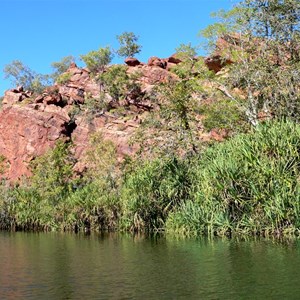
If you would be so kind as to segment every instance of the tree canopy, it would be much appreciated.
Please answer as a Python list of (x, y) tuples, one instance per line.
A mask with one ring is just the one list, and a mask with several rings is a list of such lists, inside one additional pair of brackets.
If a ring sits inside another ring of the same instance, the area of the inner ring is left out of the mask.
[(90, 51), (90, 52), (85, 55), (81, 55), (81, 58), (92, 73), (101, 72), (103, 71), (106, 66), (110, 63), (113, 57), (113, 54), (109, 46), (105, 47), (102, 47), (97, 50)]
[[(229, 73), (224, 82), (229, 88), (238, 88), (246, 93), (247, 103), (244, 108), (250, 124), (257, 125), (261, 115), (268, 118), (279, 117), (288, 117), (300, 121), (300, 100), (299, 96), (300, 88), (300, 75), (298, 71), (300, 64), (299, 32), (300, 24), (300, 3), (296, 0), (245, 0), (238, 3), (235, 8), (227, 12), (222, 11), (214, 15), (219, 18), (219, 22), (208, 27), (203, 33), (215, 46), (213, 51), (217, 52), (225, 58), (229, 57), (237, 62), (230, 67)], [(218, 45), (217, 38), (222, 38), (225, 46)]]
[(138, 38), (133, 32), (123, 32), (122, 34), (117, 36), (117, 40), (118, 40), (120, 44), (120, 48), (116, 51), (119, 56), (127, 58), (128, 57), (132, 57), (136, 54), (138, 54), (141, 50), (141, 45), (137, 44)]
[(41, 92), (46, 86), (50, 84), (50, 76), (48, 75), (39, 74), (34, 71), (27, 66), (19, 60), (15, 60), (6, 65), (4, 69), (4, 78), (10, 78), (14, 86), (23, 86), (23, 88), (27, 90), (31, 90), (35, 92)]
[(52, 72), (52, 77), (55, 82), (59, 76), (67, 71), (71, 64), (71, 63), (75, 62), (75, 57), (70, 55), (70, 56), (63, 57), (60, 61), (51, 63), (51, 65), (54, 70), (53, 74)]

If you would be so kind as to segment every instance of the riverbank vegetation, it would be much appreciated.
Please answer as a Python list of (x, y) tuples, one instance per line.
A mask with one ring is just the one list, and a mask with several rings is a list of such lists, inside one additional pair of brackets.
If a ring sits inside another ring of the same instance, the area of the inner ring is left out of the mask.
[[(194, 235), (275, 235), (298, 234), (300, 229), (300, 126), (299, 122), (300, 85), (299, 74), (300, 54), (299, 44), (300, 4), (295, 0), (281, 0), (259, 1), (243, 0), (230, 12), (221, 12), (217, 16), (221, 21), (206, 29), (203, 33), (214, 47), (211, 52), (218, 51), (225, 60), (232, 60), (221, 75), (206, 71), (203, 63), (194, 59), (195, 49), (189, 45), (183, 45), (177, 50), (183, 62), (172, 69), (178, 78), (154, 89), (152, 99), (159, 109), (154, 109), (141, 126), (142, 132), (137, 132), (136, 140), (143, 151), (121, 162), (117, 160), (115, 146), (98, 134), (90, 138), (90, 150), (86, 156), (87, 170), (79, 175), (74, 172), (76, 161), (72, 152), (72, 142), (57, 144), (55, 148), (33, 161), (31, 168), (33, 176), (11, 187), (4, 180), (0, 188), (0, 227), (5, 229), (28, 230), (56, 230), (75, 231), (106, 230), (141, 231), (165, 231), (169, 234)], [(111, 70), (98, 76), (103, 88), (110, 92), (115, 102), (125, 97), (128, 86), (136, 88), (135, 78), (129, 78), (122, 67), (114, 66)], [(204, 142), (199, 135), (199, 123), (207, 130), (215, 129), (227, 131), (227, 140), (220, 142)], [(111, 57), (110, 49), (106, 49), (107, 60), (103, 63), (101, 53), (91, 53), (83, 57), (95, 72), (102, 71)], [(133, 46), (132, 54), (140, 52), (140, 46), (135, 45), (137, 38), (131, 35)], [(123, 45), (123, 56), (128, 41), (120, 40)], [(214, 37), (222, 38), (223, 45), (218, 44)], [(95, 63), (95, 57), (102, 63)], [(201, 114), (206, 117), (198, 119)]]
[[(274, 234), (298, 234), (300, 227), (300, 180), (300, 125), (289, 120), (264, 122), (248, 133), (238, 135), (227, 141), (208, 148), (199, 154), (188, 157), (165, 156), (149, 161), (145, 160), (142, 164), (135, 162), (125, 162), (122, 167), (123, 172), (119, 171), (113, 159), (114, 147), (111, 143), (97, 143), (96, 148), (100, 146), (97, 153), (93, 152), (93, 156), (101, 157), (101, 161), (92, 159), (94, 166), (92, 173), (87, 173), (80, 179), (72, 175), (72, 159), (68, 150), (71, 145), (59, 143), (57, 147), (35, 161), (33, 168), (34, 175), (21, 185), (11, 188), (1, 185), (1, 198), (0, 207), (2, 228), (22, 230), (99, 230), (158, 231), (165, 230), (170, 233), (191, 235), (206, 234), (220, 235), (243, 234), (269, 235)], [(100, 154), (107, 153), (106, 157)]]

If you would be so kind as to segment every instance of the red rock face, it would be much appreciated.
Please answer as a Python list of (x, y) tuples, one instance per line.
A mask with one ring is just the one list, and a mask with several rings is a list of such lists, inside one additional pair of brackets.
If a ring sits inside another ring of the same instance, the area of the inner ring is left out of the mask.
[(227, 65), (232, 64), (233, 62), (232, 60), (224, 58), (219, 55), (215, 55), (210, 57), (209, 57), (205, 59), (205, 63), (209, 70), (213, 71), (216, 73), (220, 71), (221, 69)]
[[(119, 160), (126, 155), (130, 155), (136, 151), (138, 147), (129, 145), (129, 141), (135, 132), (140, 123), (140, 114), (152, 108), (151, 101), (146, 98), (135, 102), (135, 98), (126, 101), (130, 108), (130, 115), (125, 118), (115, 116), (106, 111), (90, 121), (78, 115), (71, 121), (68, 113), (72, 110), (74, 105), (82, 105), (87, 97), (92, 98), (98, 98), (100, 93), (100, 86), (90, 76), (88, 70), (79, 68), (73, 63), (68, 71), (69, 75), (67, 82), (63, 84), (57, 84), (44, 90), (42, 94), (36, 96), (20, 87), (6, 92), (3, 101), (3, 106), (0, 112), (0, 154), (6, 158), (7, 168), (3, 176), (14, 182), (23, 176), (30, 176), (29, 164), (32, 159), (45, 153), (48, 149), (53, 148), (58, 140), (72, 140), (74, 144), (74, 154), (78, 162), (76, 167), (79, 172), (84, 169), (84, 156), (89, 144), (90, 134), (101, 131), (104, 139), (113, 141), (116, 146)], [(141, 95), (148, 93), (157, 84), (178, 78), (166, 69), (167, 65), (172, 66), (180, 62), (174, 58), (163, 59), (155, 58), (150, 65), (134, 62), (128, 68), (128, 72), (139, 72), (140, 76), (139, 80), (142, 86)]]
[(161, 68), (166, 69), (167, 63), (164, 59), (161, 59), (157, 57), (150, 57), (148, 61), (148, 66), (156, 66)]
[(72, 127), (68, 113), (74, 104), (82, 104), (87, 94), (91, 97), (99, 97), (99, 85), (92, 80), (86, 77), (87, 71), (79, 69), (73, 66), (71, 70), (72, 75), (68, 83), (64, 85), (47, 88), (42, 94), (34, 98), (30, 98), (31, 95), (21, 89), (15, 89), (6, 92), (3, 102), (3, 107), (0, 113), (0, 154), (6, 158), (5, 165), (6, 167), (4, 177), (14, 182), (24, 176), (30, 176), (29, 165), (31, 160), (45, 153), (48, 149), (53, 148), (58, 140), (68, 140), (71, 138), (74, 144), (74, 153), (78, 161), (76, 168), (79, 172), (85, 169), (83, 159), (89, 144), (90, 135), (98, 131), (102, 132), (104, 138), (113, 141), (116, 146), (119, 160), (125, 155), (130, 155), (135, 151), (133, 147), (129, 146), (129, 140), (139, 123), (137, 119), (133, 120), (127, 119), (125, 121), (109, 115), (103, 115), (92, 120), (88, 120), (81, 117), (77, 117)]
[(134, 73), (136, 72), (141, 74), (140, 82), (146, 86), (149, 85), (154, 85), (156, 84), (168, 82), (171, 78), (176, 78), (176, 75), (172, 73), (167, 70), (157, 66), (141, 65), (142, 66), (133, 67), (129, 68), (128, 72), (130, 73)]
[(69, 120), (64, 114), (57, 111), (48, 110), (37, 105), (27, 106), (21, 106), (16, 105), (5, 107), (0, 114), (0, 153), (6, 158), (8, 167), (5, 174), (8, 179), (15, 180), (19, 179), (22, 175), (29, 175), (28, 164), (33, 158), (42, 154), (48, 149), (54, 146), (57, 140), (63, 138), (67, 138), (66, 131), (66, 125)]

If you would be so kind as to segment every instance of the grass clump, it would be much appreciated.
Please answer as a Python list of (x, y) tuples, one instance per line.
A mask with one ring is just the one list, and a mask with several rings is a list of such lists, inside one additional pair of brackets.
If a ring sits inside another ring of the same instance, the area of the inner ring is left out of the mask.
[(213, 234), (220, 235), (236, 233), (267, 235), (277, 233), (298, 232), (300, 224), (299, 213), (300, 187), (299, 183), (300, 173), (299, 155), (300, 147), (300, 125), (287, 121), (275, 121), (262, 124), (250, 134), (242, 134), (222, 144), (218, 144), (206, 151), (194, 166), (196, 176), (192, 186), (192, 198), (181, 204), (177, 209), (169, 215), (166, 228), (170, 232), (194, 234)]
[(190, 187), (191, 183), (188, 175), (189, 171), (188, 166), (185, 161), (179, 159), (174, 157), (170, 157), (162, 159), (146, 162), (125, 177), (121, 192), (121, 204), (122, 214), (121, 227), (127, 230), (131, 230), (135, 231), (142, 230), (159, 230), (164, 229), (165, 222), (169, 213), (189, 196)]

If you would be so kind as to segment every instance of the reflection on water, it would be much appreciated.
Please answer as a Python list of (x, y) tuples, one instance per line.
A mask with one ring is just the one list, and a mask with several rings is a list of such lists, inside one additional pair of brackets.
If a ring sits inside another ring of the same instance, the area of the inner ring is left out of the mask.
[(209, 241), (205, 239), (191, 240), (178, 240), (161, 237), (146, 238), (142, 236), (135, 236), (115, 234), (85, 236), (72, 234), (16, 233), (0, 232), (0, 299), (172, 299), (298, 299), (300, 290), (300, 243), (296, 240), (286, 244), (264, 240), (256, 241), (217, 240)]

